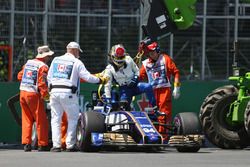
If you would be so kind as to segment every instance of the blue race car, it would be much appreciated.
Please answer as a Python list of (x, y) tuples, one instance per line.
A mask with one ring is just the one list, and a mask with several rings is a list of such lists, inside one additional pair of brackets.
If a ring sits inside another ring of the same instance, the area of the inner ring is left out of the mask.
[(81, 151), (89, 152), (98, 151), (110, 147), (137, 148), (154, 148), (156, 151), (163, 147), (174, 146), (180, 152), (198, 152), (203, 142), (204, 138), (201, 134), (201, 128), (200, 123), (196, 114), (191, 112), (179, 113), (174, 117), (172, 125), (167, 124), (163, 125), (168, 129), (168, 133), (169, 139), (165, 140), (155, 127), (155, 125), (159, 125), (156, 118), (155, 114), (151, 112), (139, 111), (125, 111), (123, 105), (118, 102), (109, 105), (102, 103), (104, 105), (98, 105), (96, 101), (97, 100), (97, 96), (96, 92), (92, 92), (92, 103), (94, 105), (90, 111), (85, 111), (80, 114), (77, 127), (77, 145)]

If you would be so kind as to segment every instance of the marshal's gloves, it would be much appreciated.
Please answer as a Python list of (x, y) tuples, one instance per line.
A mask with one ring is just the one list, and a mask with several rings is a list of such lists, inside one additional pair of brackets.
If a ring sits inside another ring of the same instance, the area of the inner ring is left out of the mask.
[(104, 74), (101, 72), (102, 73), (98, 73), (94, 74), (95, 76), (99, 78), (99, 77), (103, 77)]
[(103, 72), (94, 74), (97, 78), (98, 77), (100, 81), (99, 80), (99, 84), (105, 84), (109, 81), (109, 77), (105, 76), (104, 73), (105, 72)]
[(109, 81), (109, 77), (101, 76), (98, 77), (100, 81), (99, 84), (105, 84)]
[(47, 95), (43, 97), (44, 101), (49, 101), (50, 99), (50, 95), (48, 93)]
[(135, 75), (133, 78), (132, 80), (131, 78), (130, 84), (129, 82), (128, 87), (133, 87), (137, 86), (138, 82), (138, 76)]
[(172, 94), (174, 98), (174, 99), (178, 99), (180, 96), (180, 88), (181, 84), (179, 83), (174, 83), (174, 89)]
[(143, 53), (146, 47), (145, 43), (142, 41), (141, 41), (138, 47), (138, 52), (142, 53), (142, 51)]

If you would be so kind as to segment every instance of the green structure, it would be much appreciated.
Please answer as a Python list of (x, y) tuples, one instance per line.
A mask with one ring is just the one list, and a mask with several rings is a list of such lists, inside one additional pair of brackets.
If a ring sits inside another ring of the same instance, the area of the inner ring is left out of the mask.
[(188, 28), (193, 25), (193, 23), (196, 18), (196, 11), (195, 6), (196, 0), (184, 0), (186, 1), (178, 0), (174, 1), (164, 0), (164, 2), (168, 11), (170, 15), (170, 19), (174, 22), (178, 29), (183, 30), (187, 29)]
[(250, 88), (250, 72), (246, 72), (246, 69), (238, 65), (239, 50), (238, 45), (238, 41), (234, 41), (233, 71), (233, 75), (228, 80), (234, 83), (231, 85), (226, 85), (218, 88), (213, 91), (207, 96), (202, 104), (199, 116), (200, 120), (204, 133), (210, 142), (217, 146), (221, 148), (228, 149), (237, 149), (244, 148), (250, 145), (250, 95), (249, 96)]

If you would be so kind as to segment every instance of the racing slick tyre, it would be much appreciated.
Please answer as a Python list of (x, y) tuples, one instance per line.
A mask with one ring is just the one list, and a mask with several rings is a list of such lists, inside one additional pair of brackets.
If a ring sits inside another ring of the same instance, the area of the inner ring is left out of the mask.
[(228, 116), (230, 112), (230, 106), (237, 98), (238, 90), (235, 86), (231, 85), (227, 85), (216, 89), (206, 97), (202, 105), (201, 106), (200, 113), (199, 117), (201, 122), (204, 133), (207, 138), (210, 142), (218, 147), (225, 149), (239, 149), (243, 148), (247, 146), (247, 141), (248, 139), (246, 131), (243, 124), (233, 124), (231, 120)]
[(91, 140), (91, 134), (92, 132), (103, 133), (105, 130), (105, 117), (100, 113), (92, 111), (88, 111), (90, 112), (84, 112), (80, 115), (77, 126), (77, 133), (76, 131), (77, 138), (77, 143), (76, 141), (77, 146), (81, 151), (88, 152), (92, 152), (99, 151), (100, 147), (93, 146)]
[[(178, 113), (174, 118), (174, 126), (175, 126), (177, 131), (177, 135), (186, 135), (197, 134), (201, 134), (201, 126), (197, 115), (193, 112), (184, 112), (182, 113)], [(198, 152), (200, 149), (200, 145), (198, 142), (197, 144), (185, 146), (176, 146), (177, 151), (180, 152)]]
[(192, 112), (182, 112), (184, 113), (179, 113), (175, 116), (174, 120), (174, 124), (177, 129), (177, 134), (180, 135), (197, 134), (201, 134), (202, 131), (201, 128), (200, 122), (196, 113)]
[(244, 118), (245, 124), (245, 128), (247, 132), (249, 137), (250, 137), (250, 101), (249, 101), (245, 110)]

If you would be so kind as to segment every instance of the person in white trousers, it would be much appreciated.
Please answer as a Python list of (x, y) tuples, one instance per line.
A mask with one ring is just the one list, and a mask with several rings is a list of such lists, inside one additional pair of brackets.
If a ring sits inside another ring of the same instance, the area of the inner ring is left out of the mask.
[(79, 115), (79, 103), (78, 99), (80, 87), (80, 78), (90, 83), (106, 83), (109, 78), (101, 77), (102, 76), (97, 77), (91, 74), (85, 67), (82, 61), (78, 59), (80, 55), (79, 52), (83, 52), (82, 51), (78, 43), (74, 42), (70, 42), (67, 46), (67, 53), (61, 56), (54, 58), (51, 64), (47, 77), (50, 90), (51, 119), (52, 135), (53, 147), (51, 148), (51, 152), (61, 152), (61, 125), (62, 115), (64, 111), (67, 113), (68, 123), (67, 135), (66, 140), (66, 151), (70, 152), (79, 151), (75, 144), (76, 142), (76, 128)]

